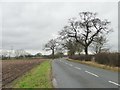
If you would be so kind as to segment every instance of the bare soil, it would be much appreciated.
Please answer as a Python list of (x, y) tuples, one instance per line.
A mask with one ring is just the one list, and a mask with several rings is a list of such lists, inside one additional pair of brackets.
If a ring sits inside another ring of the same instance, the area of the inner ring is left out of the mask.
[(3, 87), (10, 83), (16, 79), (20, 76), (27, 72), (37, 65), (46, 60), (40, 59), (34, 59), (32, 60), (3, 60), (2, 63), (2, 87)]

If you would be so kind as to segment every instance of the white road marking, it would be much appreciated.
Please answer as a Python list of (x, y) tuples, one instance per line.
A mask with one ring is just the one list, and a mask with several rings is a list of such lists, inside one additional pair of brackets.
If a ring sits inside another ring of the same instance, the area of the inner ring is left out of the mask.
[(65, 62), (65, 64), (69, 64), (67, 63)]
[(68, 64), (67, 62), (66, 64)]
[(112, 81), (108, 81), (108, 82), (118, 86), (120, 86), (120, 84), (116, 83)]
[(52, 83), (53, 81), (53, 85), (56, 89), (58, 85), (57, 86), (57, 82), (55, 78), (53, 78)]
[(74, 65), (70, 64), (68, 65), (72, 66)]
[(81, 70), (81, 68), (75, 67), (74, 68)]
[(99, 76), (95, 74), (88, 71), (84, 71), (87, 73), (92, 75), (96, 77), (100, 77)]
[(69, 64), (65, 62), (63, 62), (66, 64)]

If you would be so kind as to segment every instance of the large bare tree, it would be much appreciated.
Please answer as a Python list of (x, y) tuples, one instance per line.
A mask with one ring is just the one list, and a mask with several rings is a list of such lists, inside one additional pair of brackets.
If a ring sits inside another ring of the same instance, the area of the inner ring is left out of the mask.
[(50, 39), (52, 40), (48, 41), (49, 42), (45, 44), (45, 50), (47, 51), (51, 50), (52, 52), (52, 57), (54, 58), (55, 51), (57, 47), (57, 43), (56, 39)]
[(58, 34), (60, 34), (62, 38), (67, 38), (71, 37), (75, 38), (77, 42), (81, 44), (84, 48), (85, 54), (88, 55), (88, 48), (95, 39), (97, 37), (102, 35), (103, 34), (108, 34), (111, 30), (110, 28), (109, 30), (108, 24), (109, 26), (110, 22), (106, 20), (102, 20), (95, 15), (97, 15), (96, 13), (88, 12), (80, 12), (79, 14), (79, 18), (75, 18), (69, 19), (69, 25), (65, 26), (61, 32)]

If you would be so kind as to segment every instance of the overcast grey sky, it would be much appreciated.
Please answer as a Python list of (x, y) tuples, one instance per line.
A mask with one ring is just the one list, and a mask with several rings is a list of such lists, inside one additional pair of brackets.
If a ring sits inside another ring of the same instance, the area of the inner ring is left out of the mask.
[(111, 50), (116, 51), (118, 46), (118, 9), (117, 2), (93, 2), (95, 3), (89, 2), (84, 2), (86, 3), (80, 2), (73, 2), (75, 3), (69, 2), (38, 2), (34, 3), (30, 2), (5, 2), (7, 3), (2, 3), (2, 41), (3, 49), (10, 49), (12, 45), (16, 51), (16, 49), (23, 49), (33, 52), (31, 53), (42, 52), (45, 54), (48, 52), (43, 51), (43, 45), (49, 40), (53, 38), (56, 38), (58, 33), (67, 23), (69, 18), (76, 17), (78, 17), (78, 13), (84, 11), (98, 12), (98, 17), (99, 17), (103, 19), (109, 19), (107, 20), (111, 21), (111, 27), (113, 28), (114, 32), (109, 34), (109, 45), (111, 49)]

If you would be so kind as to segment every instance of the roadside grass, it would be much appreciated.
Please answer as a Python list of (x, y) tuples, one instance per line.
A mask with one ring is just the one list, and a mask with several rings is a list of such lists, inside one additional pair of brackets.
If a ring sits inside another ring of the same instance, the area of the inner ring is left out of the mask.
[(15, 81), (13, 87), (14, 88), (53, 88), (51, 78), (51, 62), (52, 61), (48, 60), (41, 63), (41, 64), (34, 68), (30, 71), (24, 75), (20, 78), (18, 79), (20, 80)]
[(100, 68), (113, 71), (116, 72), (120, 72), (120, 68), (118, 67), (113, 67), (101, 64), (98, 63), (93, 61), (83, 61), (70, 59), (66, 59), (69, 61), (75, 62), (87, 65)]

